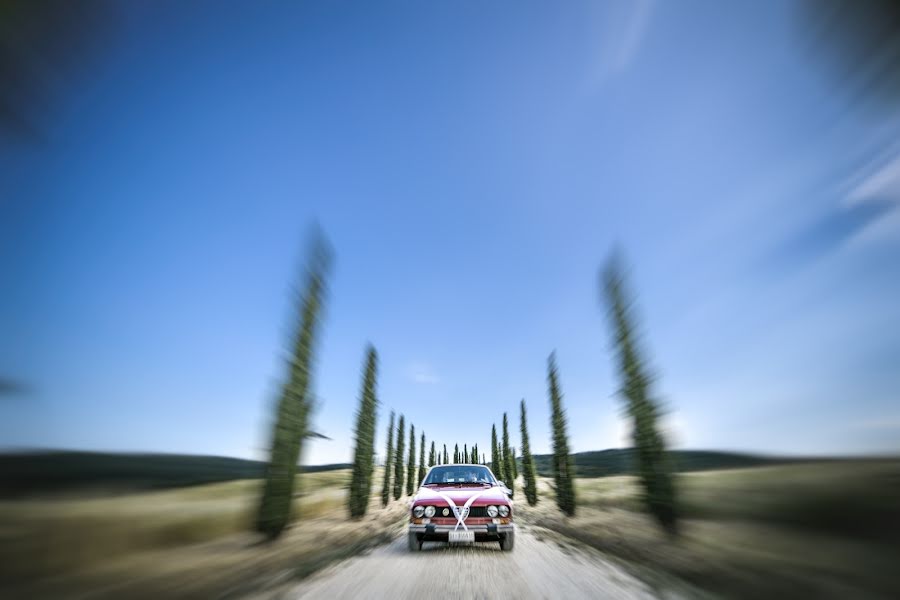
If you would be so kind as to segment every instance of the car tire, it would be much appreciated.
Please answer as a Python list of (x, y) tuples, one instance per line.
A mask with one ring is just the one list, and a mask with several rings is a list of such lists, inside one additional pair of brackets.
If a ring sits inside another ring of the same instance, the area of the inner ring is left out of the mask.
[(501, 536), (499, 543), (500, 545), (501, 551), (508, 552), (513, 550), (515, 541), (515, 531), (509, 531)]
[(421, 551), (423, 543), (418, 537), (417, 533), (411, 532), (408, 535), (408, 550), (411, 552), (417, 552)]

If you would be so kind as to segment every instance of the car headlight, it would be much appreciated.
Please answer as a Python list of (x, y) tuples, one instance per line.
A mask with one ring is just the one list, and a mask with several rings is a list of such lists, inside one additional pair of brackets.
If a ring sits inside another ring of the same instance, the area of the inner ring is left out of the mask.
[(450, 511), (448, 507), (447, 509), (446, 507), (442, 509), (442, 514), (444, 517), (448, 517), (450, 515)]
[(506, 517), (509, 515), (510, 511), (509, 507), (506, 505), (502, 505), (500, 506), (499, 507), (499, 513), (501, 517)]
[(422, 505), (418, 505), (413, 508), (413, 514), (415, 518), (421, 518), (423, 515), (425, 511), (425, 507), (421, 506)]
[(425, 517), (430, 518), (434, 516), (435, 512), (435, 507), (433, 506), (429, 506), (425, 507), (424, 512)]
[(498, 507), (493, 505), (491, 505), (487, 507), (487, 513), (489, 517), (493, 518), (497, 517), (498, 513)]

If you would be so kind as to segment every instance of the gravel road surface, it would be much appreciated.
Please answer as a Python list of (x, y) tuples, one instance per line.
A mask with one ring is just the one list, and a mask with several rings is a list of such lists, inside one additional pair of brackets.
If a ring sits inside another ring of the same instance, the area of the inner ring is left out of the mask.
[(441, 543), (426, 543), (421, 553), (410, 553), (407, 549), (405, 533), (389, 544), (364, 555), (341, 562), (314, 575), (286, 593), (284, 598), (311, 599), (389, 598), (394, 599), (470, 598), (559, 599), (598, 598), (622, 599), (675, 598), (681, 594), (669, 593), (662, 595), (593, 549), (567, 543), (562, 545), (549, 538), (540, 539), (543, 531), (519, 527), (513, 552), (501, 552), (497, 543), (483, 543), (465, 546), (451, 546)]

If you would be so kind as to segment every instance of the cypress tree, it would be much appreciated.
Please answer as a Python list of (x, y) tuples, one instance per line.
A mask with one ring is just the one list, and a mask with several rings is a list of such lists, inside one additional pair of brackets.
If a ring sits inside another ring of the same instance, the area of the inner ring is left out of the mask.
[(407, 495), (413, 495), (415, 488), (416, 467), (415, 462), (416, 455), (415, 448), (416, 441), (415, 434), (415, 427), (411, 423), (410, 428), (410, 445), (408, 458), (406, 491)]
[(555, 353), (551, 353), (548, 360), (548, 384), (551, 407), (553, 438), (553, 467), (557, 504), (561, 511), (571, 517), (575, 514), (576, 502), (574, 484), (574, 463), (569, 451), (564, 410), (562, 406), (562, 396), (558, 381), (558, 372), (555, 360)]
[(447, 447), (445, 443), (443, 446), (443, 464), (449, 464), (449, 457)]
[(463, 458), (464, 457), (462, 462), (468, 463), (469, 461), (469, 457), (468, 448), (466, 444), (464, 444), (463, 454)]
[(459, 457), (459, 453), (458, 444), (456, 444), (454, 450), (454, 462), (455, 464), (460, 462)]
[(377, 353), (373, 346), (369, 345), (367, 349), (356, 428), (356, 445), (348, 498), (348, 506), (351, 517), (361, 517), (366, 513), (371, 493), (372, 476), (374, 469), (374, 449), (377, 400), (375, 388), (377, 373)]
[(426, 470), (425, 454), (426, 440), (424, 432), (421, 434), (420, 451), (420, 456), (417, 477), (417, 485), (420, 485), (424, 479)]
[(381, 495), (382, 505), (386, 506), (390, 499), (390, 494), (391, 472), (393, 465), (393, 437), (395, 418), (395, 413), (391, 410), (387, 432), (387, 443), (384, 464), (384, 478), (382, 491)]
[(509, 489), (514, 492), (515, 482), (515, 474), (512, 455), (509, 444), (508, 422), (507, 413), (503, 412), (502, 428), (503, 432), (502, 436), (503, 444), (504, 473), (508, 480), (503, 480), (506, 482)]
[(524, 483), (524, 491), (528, 504), (533, 506), (537, 503), (536, 478), (536, 471), (532, 455), (531, 456), (529, 436), (527, 426), (527, 418), (525, 401), (522, 399), (520, 405), (520, 427), (522, 450), (522, 464)]
[(513, 478), (514, 480), (518, 478), (518, 466), (517, 461), (516, 448), (512, 446), (511, 450), (512, 458), (511, 462), (513, 474)]
[(626, 292), (624, 278), (618, 257), (614, 255), (608, 262), (603, 277), (606, 296), (621, 382), (620, 394), (625, 398), (628, 413), (632, 421), (632, 434), (637, 456), (639, 476), (643, 489), (643, 501), (662, 527), (671, 534), (677, 533), (677, 507), (676, 494), (671, 465), (665, 447), (665, 442), (657, 423), (659, 410), (650, 390), (652, 379), (638, 346), (636, 326), (631, 302)]
[(436, 452), (435, 443), (432, 439), (429, 455), (428, 467), (434, 467), (436, 463)]
[(404, 447), (405, 442), (404, 431), (405, 427), (404, 420), (402, 413), (399, 418), (394, 466), (394, 472), (393, 495), (395, 500), (400, 498), (403, 492), (404, 476)]
[(270, 539), (277, 538), (291, 519), (291, 510), (296, 480), (296, 471), (298, 462), (302, 456), (303, 441), (308, 432), (308, 421), (313, 402), (310, 384), (315, 353), (320, 310), (324, 301), (327, 275), (329, 271), (332, 257), (331, 250), (321, 233), (315, 232), (307, 267), (304, 291), (300, 301), (300, 318), (295, 334), (294, 346), (286, 380), (283, 385), (278, 403), (271, 441), (270, 456), (254, 529)]
[(500, 459), (499, 452), (496, 429), (496, 425), (492, 424), (491, 445), (492, 456), (491, 461), (491, 470), (499, 480), (503, 481), (502, 463)]

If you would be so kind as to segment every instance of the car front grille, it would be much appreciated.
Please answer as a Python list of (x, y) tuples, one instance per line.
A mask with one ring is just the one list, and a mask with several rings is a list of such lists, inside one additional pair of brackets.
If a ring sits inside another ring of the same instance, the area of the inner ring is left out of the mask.
[[(470, 507), (468, 518), (487, 518), (487, 506), (480, 506), (478, 507)], [(452, 509), (445, 507), (436, 506), (435, 518), (448, 518), (456, 520)], [(442, 512), (444, 508), (448, 508), (449, 514), (445, 517)]]

